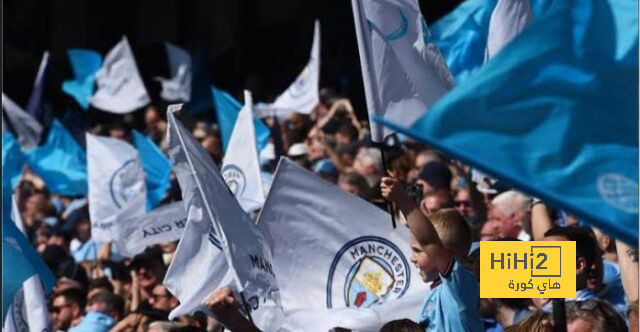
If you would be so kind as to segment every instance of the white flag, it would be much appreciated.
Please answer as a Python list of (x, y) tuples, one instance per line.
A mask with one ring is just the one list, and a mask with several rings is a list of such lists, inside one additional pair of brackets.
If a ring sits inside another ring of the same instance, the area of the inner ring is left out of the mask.
[(487, 46), (485, 56), (485, 62), (493, 57), (525, 28), (533, 19), (532, 9), (528, 0), (498, 0), (490, 19), (487, 41)]
[[(375, 116), (381, 117), (398, 124), (406, 126), (413, 124), (432, 104), (452, 88), (454, 84), (453, 78), (442, 55), (432, 40), (416, 0), (352, 0), (353, 11), (368, 112), (370, 120)], [(372, 140), (379, 142), (394, 131), (370, 121)]]
[(96, 74), (97, 90), (90, 101), (93, 106), (104, 111), (120, 114), (129, 113), (148, 104), (150, 100), (139, 72), (132, 52), (126, 37), (124, 37), (106, 56), (102, 66)]
[(4, 124), (5, 115), (9, 124), (15, 132), (20, 145), (24, 148), (31, 148), (37, 146), (41, 138), (43, 128), (41, 124), (12, 100), (3, 92), (2, 95), (2, 106), (4, 110), (3, 115), (3, 122)]
[(221, 170), (221, 174), (231, 191), (235, 196), (243, 210), (249, 213), (262, 207), (265, 198), (262, 186), (261, 172), (259, 163), (253, 122), (251, 93), (245, 90), (245, 104), (239, 113), (231, 135), (226, 153), (223, 160), (223, 166)]
[(187, 215), (187, 224), (164, 281), (165, 286), (180, 300), (180, 306), (171, 312), (170, 318), (202, 309), (202, 303), (212, 291), (230, 281), (235, 290), (244, 293), (246, 298), (258, 297), (269, 298), (277, 298), (278, 288), (273, 270), (270, 248), (258, 228), (244, 211), (228, 188), (210, 156), (175, 117), (174, 112), (181, 109), (182, 105), (170, 105), (167, 113), (169, 140), (169, 154), (181, 188), (183, 201)]
[(132, 146), (124, 141), (112, 138), (97, 136), (86, 133), (87, 155), (88, 187), (89, 208), (92, 238), (97, 241), (111, 241), (115, 236), (114, 223), (119, 222), (124, 222), (125, 217), (119, 217), (119, 211), (126, 207), (129, 212), (126, 217), (130, 218), (144, 214), (146, 203), (146, 191), (145, 174), (137, 150)]
[[(37, 274), (24, 281), (21, 291), (16, 293), (12, 303), (11, 303), (3, 325), (3, 332), (43, 331), (52, 331), (52, 325), (49, 315), (45, 293), (41, 282)], [(18, 229), (26, 236), (26, 234), (20, 214), (17, 207), (15, 194), (12, 198), (12, 218)]]
[(284, 119), (288, 118), (293, 112), (308, 114), (312, 112), (319, 102), (319, 87), (320, 65), (320, 22), (316, 20), (314, 26), (314, 37), (309, 61), (303, 70), (285, 92), (282, 93), (269, 107), (279, 118)]
[(159, 207), (148, 213), (136, 216), (134, 210), (133, 217), (128, 217), (132, 214), (129, 210), (139, 208), (134, 206), (129, 206), (121, 210), (119, 214), (123, 221), (115, 224), (114, 240), (118, 248), (121, 255), (128, 257), (132, 257), (144, 251), (145, 248), (158, 244), (180, 240), (186, 225), (186, 215), (183, 204), (181, 201)]
[(164, 100), (171, 102), (181, 101), (185, 102), (189, 102), (191, 98), (192, 66), (191, 58), (187, 51), (167, 42), (165, 44), (169, 65), (171, 78), (167, 78), (157, 77), (156, 79), (161, 83), (162, 87), (160, 95)]
[[(273, 267), (279, 281), (282, 307), (288, 317), (300, 310), (315, 310), (320, 313), (327, 309), (376, 309), (381, 303), (389, 304), (410, 295), (425, 298), (428, 292), (427, 284), (423, 283), (417, 271), (411, 267), (410, 258), (409, 230), (403, 226), (393, 230), (389, 225), (390, 216), (386, 212), (359, 198), (344, 192), (334, 185), (314, 175), (286, 158), (281, 158), (271, 189), (259, 218), (259, 224), (272, 245)], [(378, 328), (389, 319), (407, 318), (414, 319), (418, 316), (419, 306), (412, 306), (401, 312), (388, 313), (371, 322)], [(365, 317), (371, 317), (372, 313), (364, 313)], [(350, 326), (342, 325), (346, 328), (353, 328), (359, 325)], [(354, 317), (362, 314), (357, 311)]]

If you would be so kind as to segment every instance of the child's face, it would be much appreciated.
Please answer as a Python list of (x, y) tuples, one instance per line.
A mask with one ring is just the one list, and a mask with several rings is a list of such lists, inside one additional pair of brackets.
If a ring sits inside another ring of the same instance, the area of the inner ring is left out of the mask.
[(438, 275), (438, 273), (435, 267), (426, 253), (423, 251), (421, 246), (415, 238), (413, 234), (411, 234), (410, 238), (412, 253), (411, 257), (411, 261), (420, 271), (420, 275), (423, 281), (427, 282), (435, 280)]

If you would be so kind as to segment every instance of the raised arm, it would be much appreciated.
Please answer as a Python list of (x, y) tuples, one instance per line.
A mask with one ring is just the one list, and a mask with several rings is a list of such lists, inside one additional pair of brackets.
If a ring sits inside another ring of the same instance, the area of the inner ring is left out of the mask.
[(406, 192), (403, 186), (397, 179), (390, 177), (383, 177), (381, 181), (381, 191), (384, 198), (396, 204), (405, 217), (412, 233), (424, 252), (428, 255), (431, 260), (435, 261), (435, 265), (439, 271), (445, 271), (450, 262), (448, 253), (446, 248), (443, 244), (436, 230), (427, 216), (423, 214), (418, 205), (409, 196)]
[(549, 215), (549, 211), (547, 207), (544, 203), (539, 200), (534, 198), (532, 205), (531, 212), (531, 222), (532, 226), (533, 240), (538, 241), (544, 240), (544, 235), (549, 229), (553, 228), (553, 222)]
[(618, 256), (618, 260), (623, 287), (629, 303), (638, 300), (638, 267), (638, 251), (620, 240), (616, 240), (616, 245)]

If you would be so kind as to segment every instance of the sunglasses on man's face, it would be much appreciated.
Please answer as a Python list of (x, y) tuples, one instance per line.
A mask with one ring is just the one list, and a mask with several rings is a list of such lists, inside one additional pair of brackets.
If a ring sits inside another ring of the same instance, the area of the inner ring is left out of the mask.
[(456, 207), (457, 206), (469, 207), (471, 206), (471, 202), (468, 200), (455, 200), (454, 202)]
[(70, 304), (66, 304), (64, 305), (56, 306), (52, 306), (51, 311), (52, 313), (59, 314), (62, 309), (70, 306)]

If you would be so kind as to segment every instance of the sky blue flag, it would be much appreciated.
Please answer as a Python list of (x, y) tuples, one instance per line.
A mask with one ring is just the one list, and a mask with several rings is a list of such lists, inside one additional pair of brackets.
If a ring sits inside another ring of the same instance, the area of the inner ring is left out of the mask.
[(484, 63), (490, 17), (498, 0), (466, 0), (448, 14), (429, 27), (433, 39), (445, 58), (448, 66), (457, 82), (461, 82)]
[(4, 132), (2, 142), (2, 176), (3, 180), (2, 187), (2, 201), (3, 219), (10, 217), (11, 205), (11, 199), (13, 191), (18, 184), (21, 176), (23, 167), (25, 160), (23, 153), (18, 142), (11, 133)]
[(28, 240), (20, 231), (10, 218), (5, 218), (3, 213), (2, 228), (2, 235), (3, 239), (2, 248), (2, 268), (3, 272), (2, 285), (2, 306), (3, 322), (6, 316), (7, 311), (13, 300), (16, 293), (22, 286), (23, 282), (37, 273), (44, 286), (45, 292), (50, 291), (53, 287), (55, 280), (53, 275), (42, 259)]
[(427, 143), (551, 204), (562, 208), (613, 236), (634, 244), (638, 241), (638, 32), (638, 2), (614, 0), (568, 0), (554, 2), (543, 16), (537, 19), (488, 63), (438, 102), (411, 127), (389, 126)]
[(132, 136), (134, 145), (138, 151), (142, 164), (144, 170), (146, 174), (147, 198), (147, 211), (151, 210), (164, 198), (170, 186), (171, 169), (171, 164), (169, 159), (149, 137), (133, 129)]
[(46, 141), (43, 145), (24, 151), (26, 156), (27, 162), (32, 170), (42, 178), (50, 192), (57, 194), (70, 196), (87, 195), (87, 168), (86, 153), (59, 121), (54, 119)]
[[(238, 115), (242, 106), (239, 101), (238, 101), (226, 92), (213, 87), (212, 86), (213, 99), (219, 126), (224, 152), (226, 149)], [(254, 125), (258, 151), (262, 150), (267, 143), (270, 136), (270, 131), (263, 121), (254, 116)]]
[(2, 146), (2, 176), (3, 180), (9, 180), (7, 181), (3, 181), (3, 187), (6, 182), (12, 190), (17, 186), (22, 172), (22, 168), (25, 161), (22, 151), (18, 142), (12, 134), (8, 132), (3, 133)]
[(102, 58), (100, 54), (94, 51), (85, 49), (69, 49), (67, 52), (71, 66), (74, 75), (74, 79), (64, 81), (62, 87), (63, 92), (73, 97), (84, 110), (88, 109), (90, 105), (89, 101), (94, 92), (95, 79), (95, 75), (102, 65)]

